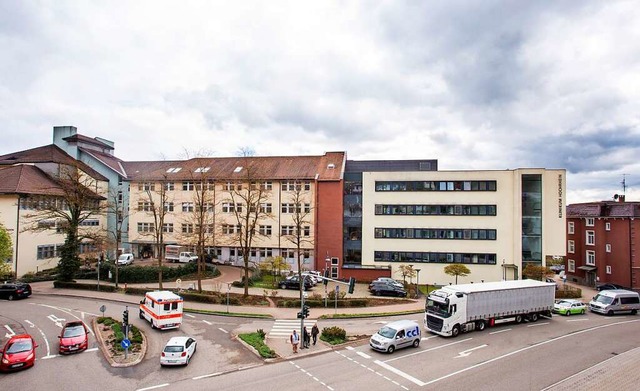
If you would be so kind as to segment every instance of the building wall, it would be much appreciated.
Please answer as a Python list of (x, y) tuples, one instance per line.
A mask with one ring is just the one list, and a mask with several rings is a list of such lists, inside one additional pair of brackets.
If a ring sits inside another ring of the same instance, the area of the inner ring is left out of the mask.
[[(326, 260), (335, 257), (342, 259), (343, 249), (343, 231), (342, 227), (343, 211), (342, 197), (343, 191), (343, 181), (334, 181), (332, 182), (317, 182), (316, 222), (316, 243), (315, 270), (324, 270), (328, 266)], [(338, 277), (341, 278), (340, 273), (340, 267), (338, 267)]]
[[(496, 254), (496, 264), (466, 264), (472, 272), (468, 277), (458, 277), (458, 283), (466, 283), (474, 281), (496, 281), (505, 278), (502, 264), (514, 264), (518, 271), (517, 279), (522, 277), (522, 252), (521, 237), (522, 233), (521, 190), (521, 175), (534, 173), (542, 175), (543, 188), (543, 249), (542, 260), (547, 255), (565, 255), (565, 216), (558, 213), (558, 201), (564, 206), (564, 182), (561, 195), (558, 190), (558, 174), (564, 175), (564, 170), (527, 169), (525, 170), (483, 171), (392, 172), (364, 172), (363, 179), (363, 265), (391, 265), (394, 277), (399, 278), (398, 263), (378, 262), (374, 259), (375, 251), (435, 252), (449, 253), (477, 253)], [(496, 240), (420, 239), (375, 238), (375, 228), (390, 228), (495, 229), (497, 233)], [(419, 204), (434, 205), (496, 205), (496, 216), (435, 215), (375, 215), (376, 204), (407, 205)], [(375, 191), (375, 181), (492, 181), (497, 181), (497, 191)], [(456, 281), (454, 277), (446, 275), (443, 270), (448, 263), (407, 262), (420, 271), (420, 280), (426, 283), (444, 284)], [(550, 238), (557, 234), (560, 238)]]

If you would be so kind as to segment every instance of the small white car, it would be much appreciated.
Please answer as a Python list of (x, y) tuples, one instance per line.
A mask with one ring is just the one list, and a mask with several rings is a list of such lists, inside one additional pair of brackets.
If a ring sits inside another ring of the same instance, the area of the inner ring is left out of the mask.
[(191, 358), (196, 351), (197, 343), (194, 338), (183, 336), (181, 337), (172, 337), (165, 346), (161, 354), (160, 362), (161, 366), (176, 365), (188, 365)]
[(118, 257), (117, 262), (116, 260), (118, 266), (123, 266), (132, 264), (134, 260), (134, 255), (131, 253), (123, 253)]

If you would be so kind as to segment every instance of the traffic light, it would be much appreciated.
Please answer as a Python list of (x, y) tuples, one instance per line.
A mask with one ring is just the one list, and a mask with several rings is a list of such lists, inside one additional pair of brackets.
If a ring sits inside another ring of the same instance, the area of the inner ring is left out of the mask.
[(300, 310), (298, 313), (297, 311), (297, 317), (298, 319), (302, 319), (303, 318), (303, 314)]
[(324, 273), (324, 277), (323, 282), (326, 287), (328, 285), (329, 271), (329, 270), (325, 270)]
[(128, 310), (124, 310), (123, 313), (123, 322), (125, 325), (129, 324), (128, 319), (129, 312)]
[(350, 277), (349, 283), (349, 287), (348, 292), (349, 294), (353, 294), (355, 286), (355, 283), (356, 281), (354, 277)]
[(309, 315), (309, 306), (305, 305), (303, 307), (303, 314), (304, 318), (307, 318)]

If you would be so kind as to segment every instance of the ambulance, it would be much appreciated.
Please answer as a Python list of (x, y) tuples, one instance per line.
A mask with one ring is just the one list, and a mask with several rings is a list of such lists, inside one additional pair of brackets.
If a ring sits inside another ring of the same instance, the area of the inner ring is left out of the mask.
[(157, 329), (166, 329), (179, 328), (182, 322), (183, 314), (183, 298), (170, 291), (154, 291), (145, 293), (145, 298), (140, 303), (140, 319), (145, 319), (151, 323), (152, 328)]

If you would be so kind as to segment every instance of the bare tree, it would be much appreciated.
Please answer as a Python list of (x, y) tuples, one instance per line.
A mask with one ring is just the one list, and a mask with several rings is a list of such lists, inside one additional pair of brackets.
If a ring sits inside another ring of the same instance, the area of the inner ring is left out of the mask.
[(411, 281), (417, 274), (416, 270), (413, 267), (413, 265), (403, 264), (402, 263), (399, 267), (398, 272), (403, 278), (403, 282), (406, 287), (406, 283), (407, 284), (406, 280), (408, 277)]
[(28, 230), (35, 231), (42, 231), (50, 229), (54, 226), (65, 235), (65, 242), (60, 251), (61, 257), (59, 263), (60, 279), (64, 281), (70, 281), (81, 264), (79, 255), (81, 244), (90, 242), (90, 246), (100, 247), (106, 238), (103, 231), (96, 227), (81, 225), (86, 220), (104, 215), (105, 209), (104, 197), (100, 196), (101, 188), (100, 181), (83, 172), (78, 164), (74, 165), (65, 165), (59, 164), (56, 173), (51, 178), (55, 185), (41, 188), (44, 192), (51, 195), (39, 196), (30, 196), (26, 201), (36, 211), (25, 216), (30, 223)]
[(158, 279), (159, 289), (163, 289), (162, 265), (164, 258), (164, 245), (165, 219), (170, 209), (170, 205), (168, 185), (173, 182), (169, 181), (165, 175), (159, 183), (153, 182), (139, 184), (139, 190), (143, 190), (138, 206), (138, 211), (143, 212), (152, 217), (154, 223), (144, 232), (139, 232), (143, 236), (151, 236), (155, 245), (158, 264)]
[(113, 245), (116, 262), (114, 262), (115, 270), (115, 287), (118, 288), (119, 270), (117, 260), (119, 255), (118, 253), (122, 240), (122, 234), (126, 225), (125, 223), (129, 217), (129, 212), (128, 208), (124, 203), (122, 198), (123, 196), (122, 191), (117, 188), (111, 187), (108, 196), (106, 209), (108, 215), (111, 214), (115, 216), (116, 223), (112, 230), (107, 230), (106, 234), (108, 242), (107, 245)]
[(262, 234), (257, 228), (260, 221), (271, 216), (267, 202), (270, 198), (271, 191), (265, 182), (258, 181), (255, 164), (250, 157), (245, 157), (242, 167), (239, 167), (240, 181), (230, 181), (225, 184), (225, 189), (228, 193), (221, 198), (223, 205), (223, 212), (231, 213), (231, 218), (225, 221), (232, 222), (235, 226), (227, 227), (223, 224), (221, 229), (232, 237), (233, 243), (238, 245), (243, 258), (244, 272), (244, 295), (248, 296), (250, 261), (250, 257), (254, 240), (257, 236)]
[(298, 272), (300, 284), (299, 294), (301, 299), (304, 286), (304, 280), (302, 277), (302, 261), (305, 251), (309, 251), (308, 246), (313, 246), (314, 242), (310, 231), (312, 226), (311, 215), (312, 209), (310, 197), (310, 193), (305, 190), (306, 183), (298, 181), (293, 182), (293, 190), (289, 198), (289, 203), (283, 204), (283, 208), (292, 214), (293, 225), (288, 228), (285, 232), (280, 232), (283, 238), (294, 246), (296, 253)]

